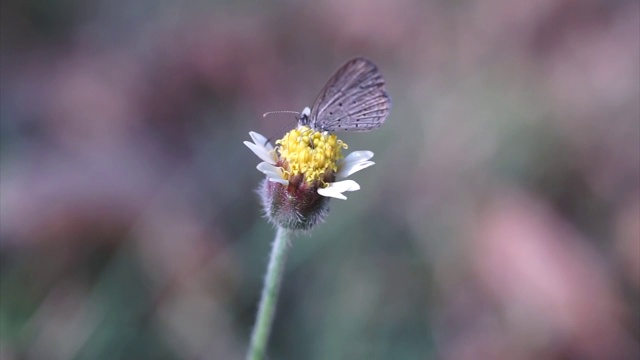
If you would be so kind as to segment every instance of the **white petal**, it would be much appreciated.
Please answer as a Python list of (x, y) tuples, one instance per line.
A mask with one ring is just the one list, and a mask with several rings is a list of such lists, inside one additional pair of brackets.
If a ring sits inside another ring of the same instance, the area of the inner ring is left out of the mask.
[(286, 186), (287, 185), (289, 184), (289, 181), (282, 178), (276, 177), (272, 177), (268, 175), (267, 176), (268, 180), (272, 182), (276, 182)]
[(261, 159), (266, 162), (270, 164), (276, 164), (276, 159), (275, 150), (271, 150), (260, 145), (258, 145), (244, 140), (244, 144), (248, 147)]
[(251, 131), (249, 134), (256, 145), (262, 146), (268, 149), (269, 150), (273, 149), (273, 147), (266, 137), (256, 132)]
[(359, 162), (354, 162), (343, 164), (341, 166), (336, 174), (336, 178), (341, 179), (345, 178), (349, 176), (354, 173), (371, 166), (375, 164), (373, 161), (361, 161)]
[(276, 182), (280, 183), (284, 185), (288, 185), (290, 183), (284, 177), (284, 172), (282, 168), (274, 166), (265, 162), (261, 162), (263, 163), (258, 164), (257, 169), (262, 172), (268, 177), (269, 181)]
[(264, 174), (271, 179), (276, 180), (284, 180), (284, 179), (279, 173), (275, 172), (266, 171), (262, 171), (263, 173)]
[(263, 171), (262, 173), (266, 175), (267, 175), (267, 180), (272, 181), (270, 182), (275, 182), (279, 183), (283, 185), (289, 185), (289, 180), (283, 178), (281, 174), (273, 172), (267, 171)]
[(341, 193), (334, 189), (326, 188), (320, 188), (316, 191), (322, 196), (335, 198), (345, 200), (348, 198)]
[(361, 161), (365, 161), (371, 159), (374, 155), (374, 153), (370, 151), (354, 151), (345, 157), (342, 161), (344, 162)]
[(354, 173), (365, 168), (370, 166), (375, 163), (366, 161), (373, 157), (373, 152), (369, 151), (355, 151), (348, 155), (337, 164), (338, 170), (336, 174), (337, 178), (345, 178)]
[(269, 174), (274, 174), (279, 176), (284, 179), (284, 172), (282, 168), (274, 166), (274, 165), (264, 162), (259, 163), (256, 168), (260, 171), (266, 174), (271, 173)]
[(341, 193), (348, 191), (356, 191), (360, 189), (359, 184), (352, 180), (347, 180), (331, 183), (330, 183), (328, 187), (324, 188), (319, 188), (317, 191), (319, 194), (328, 197), (332, 197), (344, 200), (348, 199)]
[(347, 177), (356, 172), (361, 170), (374, 164), (374, 162), (368, 160), (372, 158), (374, 154), (370, 151), (356, 151), (351, 153), (338, 163), (338, 170), (336, 176), (338, 179)]

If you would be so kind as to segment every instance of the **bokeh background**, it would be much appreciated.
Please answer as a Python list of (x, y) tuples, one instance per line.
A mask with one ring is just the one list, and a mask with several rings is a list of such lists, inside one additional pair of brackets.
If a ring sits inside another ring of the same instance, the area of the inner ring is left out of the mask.
[(346, 201), (334, 200), (328, 221), (293, 243), (269, 348), (269, 359), (638, 359), (640, 349), (640, 5), (634, 0), (354, 1), (244, 1), (5, 0), (1, 1), (0, 176), (0, 359), (243, 359), (247, 347), (274, 229), (263, 220), (255, 191), (262, 175), (254, 168), (260, 160), (242, 144), (251, 130), (276, 138), (296, 124), (292, 115), (261, 116), (270, 110), (298, 110), (310, 105), (327, 78), (348, 58), (361, 54), (374, 60), (384, 74), (393, 103), (392, 113), (380, 131), (342, 136), (352, 150), (373, 150), (377, 165), (353, 176), (363, 187)]

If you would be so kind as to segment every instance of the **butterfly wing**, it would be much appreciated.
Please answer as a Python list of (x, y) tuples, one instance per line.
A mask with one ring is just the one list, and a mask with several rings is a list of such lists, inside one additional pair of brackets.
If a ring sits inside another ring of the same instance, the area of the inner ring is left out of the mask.
[(391, 101), (385, 89), (385, 82), (377, 68), (372, 62), (364, 58), (356, 58), (349, 61), (339, 68), (323, 88), (313, 104), (309, 117), (310, 125), (314, 128), (326, 131), (350, 131), (365, 132), (378, 128), (385, 120), (389, 113)]

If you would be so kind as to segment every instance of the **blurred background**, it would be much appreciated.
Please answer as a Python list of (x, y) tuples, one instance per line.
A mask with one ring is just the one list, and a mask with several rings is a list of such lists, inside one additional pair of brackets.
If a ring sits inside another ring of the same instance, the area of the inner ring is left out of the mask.
[(632, 0), (362, 1), (236, 1), (2, 0), (1, 8), (0, 162), (0, 359), (243, 359), (247, 347), (274, 230), (262, 217), (255, 189), (263, 176), (254, 167), (261, 161), (242, 143), (253, 130), (277, 139), (296, 124), (292, 115), (261, 116), (268, 110), (300, 110), (311, 103), (330, 75), (350, 57), (361, 55), (374, 59), (385, 77), (394, 108), (381, 130), (340, 136), (354, 150), (373, 150), (377, 165), (353, 176), (363, 187), (346, 201), (334, 200), (328, 222), (294, 241), (269, 347), (269, 359), (638, 359), (640, 349), (640, 5)]

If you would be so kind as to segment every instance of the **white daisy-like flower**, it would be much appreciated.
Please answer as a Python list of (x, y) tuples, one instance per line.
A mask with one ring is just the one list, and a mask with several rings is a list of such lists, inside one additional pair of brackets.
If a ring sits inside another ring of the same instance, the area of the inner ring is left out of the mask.
[(317, 131), (305, 126), (300, 126), (286, 133), (283, 138), (276, 142), (276, 148), (263, 136), (255, 132), (249, 133), (253, 142), (243, 142), (263, 161), (257, 165), (257, 169), (266, 175), (266, 179), (260, 191), (267, 216), (278, 225), (296, 229), (308, 229), (324, 217), (327, 210), (328, 198), (346, 199), (345, 192), (360, 190), (359, 184), (352, 180), (345, 180), (348, 176), (375, 164), (370, 160), (374, 154), (370, 151), (355, 151), (343, 158), (342, 150), (347, 148), (346, 144), (337, 138), (335, 134)]
[[(368, 161), (375, 155), (370, 151), (354, 151), (345, 157), (337, 160), (331, 159), (325, 159), (313, 162), (319, 158), (312, 155), (308, 160), (315, 163), (309, 164), (307, 172), (314, 173), (313, 169), (319, 168), (323, 170), (321, 176), (326, 170), (325, 161), (329, 162), (334, 160), (336, 169), (335, 174), (336, 182), (327, 182), (325, 187), (318, 187), (317, 192), (323, 196), (346, 200), (347, 198), (342, 194), (347, 191), (356, 191), (360, 189), (359, 184), (352, 180), (342, 180), (359, 171), (375, 164), (373, 161)], [(244, 141), (244, 144), (258, 156), (263, 161), (257, 165), (257, 169), (266, 175), (269, 181), (279, 183), (283, 185), (289, 185), (289, 177), (297, 174), (286, 171), (282, 165), (278, 166), (278, 162), (283, 163), (280, 159), (277, 151), (267, 138), (256, 132), (249, 132), (253, 142)], [(314, 152), (315, 148), (308, 147), (309, 141), (304, 142), (309, 135), (309, 130), (303, 128), (302, 131), (298, 129), (294, 130), (292, 135), (299, 137), (302, 142), (302, 147)], [(346, 148), (345, 144), (338, 140), (337, 143)], [(300, 152), (293, 152), (299, 157)], [(334, 136), (326, 134), (325, 137)], [(288, 133), (285, 138), (290, 137)], [(314, 133), (321, 134), (319, 131)], [(312, 181), (317, 179), (310, 178)], [(340, 146), (335, 148), (339, 150)]]

